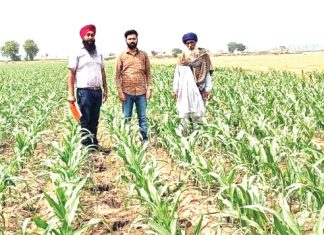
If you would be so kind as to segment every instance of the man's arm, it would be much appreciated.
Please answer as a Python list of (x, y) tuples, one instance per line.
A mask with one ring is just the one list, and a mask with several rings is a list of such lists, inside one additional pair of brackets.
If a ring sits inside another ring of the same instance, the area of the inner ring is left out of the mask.
[(178, 97), (179, 83), (179, 77), (180, 77), (178, 65), (177, 65), (174, 73), (173, 86), (172, 92), (172, 96), (176, 101)]
[(145, 52), (145, 71), (147, 82), (147, 87), (146, 98), (149, 99), (152, 95), (152, 91), (153, 89), (152, 84), (152, 80), (151, 67), (148, 55)]
[(121, 56), (118, 56), (117, 61), (116, 59), (115, 74), (115, 81), (118, 92), (118, 95), (121, 102), (122, 100), (122, 102), (126, 100), (125, 94), (123, 93), (122, 88), (121, 73), (123, 64), (122, 61)]
[(208, 72), (206, 78), (205, 91), (204, 89), (203, 95), (203, 99), (205, 100), (209, 100), (211, 97), (212, 83), (211, 76), (210, 72)]
[(76, 101), (74, 89), (75, 77), (75, 70), (73, 69), (69, 69), (68, 80), (68, 99), (70, 102), (74, 102)]
[(106, 75), (105, 68), (102, 68), (101, 71), (102, 75), (103, 89), (103, 97), (104, 101), (106, 101), (108, 97), (108, 92), (107, 88)]

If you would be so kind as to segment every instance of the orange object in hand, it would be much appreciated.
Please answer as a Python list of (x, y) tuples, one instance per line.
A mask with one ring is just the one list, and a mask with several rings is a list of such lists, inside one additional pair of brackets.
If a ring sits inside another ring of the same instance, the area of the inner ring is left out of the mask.
[(81, 114), (78, 108), (75, 103), (76, 102), (70, 102), (70, 109), (74, 119), (77, 121), (79, 121), (81, 116)]

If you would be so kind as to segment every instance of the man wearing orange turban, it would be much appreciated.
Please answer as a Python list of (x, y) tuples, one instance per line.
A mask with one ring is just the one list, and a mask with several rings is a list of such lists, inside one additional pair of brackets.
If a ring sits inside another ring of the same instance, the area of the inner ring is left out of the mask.
[[(105, 69), (104, 59), (103, 55), (97, 49), (95, 43), (96, 28), (95, 25), (90, 24), (82, 27), (79, 33), (82, 39), (83, 47), (74, 55), (69, 57), (68, 67), (69, 69), (68, 84), (69, 90), (69, 94), (68, 98), (69, 102), (73, 102), (77, 101), (81, 114), (80, 123), (83, 130), (82, 133), (83, 137), (82, 144), (89, 147), (89, 148), (100, 149), (98, 144), (97, 133), (101, 103), (107, 99), (107, 89)], [(76, 97), (75, 94), (75, 87), (76, 89)]]

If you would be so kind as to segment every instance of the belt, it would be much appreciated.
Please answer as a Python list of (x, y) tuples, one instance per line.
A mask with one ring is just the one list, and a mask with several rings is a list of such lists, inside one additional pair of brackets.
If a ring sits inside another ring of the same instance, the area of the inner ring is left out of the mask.
[(84, 88), (77, 88), (82, 90), (83, 89), (88, 90), (101, 91), (101, 87), (88, 87)]

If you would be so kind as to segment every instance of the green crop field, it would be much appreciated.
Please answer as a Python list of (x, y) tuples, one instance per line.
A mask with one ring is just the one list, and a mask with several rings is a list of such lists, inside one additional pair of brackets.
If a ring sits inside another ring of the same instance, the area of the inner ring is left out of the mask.
[(99, 128), (99, 139), (104, 147), (113, 149), (108, 156), (101, 153), (87, 153), (80, 144), (79, 125), (71, 117), (67, 100), (67, 64), (63, 62), (0, 63), (0, 234), (220, 234), (324, 234), (324, 74), (320, 68), (306, 69), (307, 73), (295, 73), (285, 66), (263, 71), (247, 71), (241, 68), (224, 68), (235, 67), (251, 68), (230, 62), (231, 57), (224, 57), (223, 65), (217, 57), (215, 63), (216, 70), (213, 75), (212, 99), (207, 103), (207, 112), (200, 129), (187, 137), (181, 137), (175, 131), (179, 121), (171, 92), (175, 64), (154, 63), (152, 67), (154, 83), (153, 97), (148, 104), (148, 114), (150, 141), (149, 145), (141, 145), (136, 117), (127, 125), (122, 120), (121, 105), (117, 97), (113, 76), (113, 62), (106, 63), (109, 97), (102, 107)]

